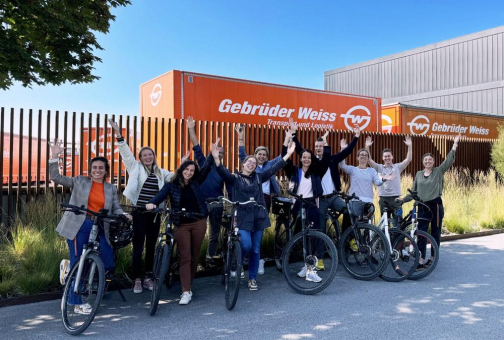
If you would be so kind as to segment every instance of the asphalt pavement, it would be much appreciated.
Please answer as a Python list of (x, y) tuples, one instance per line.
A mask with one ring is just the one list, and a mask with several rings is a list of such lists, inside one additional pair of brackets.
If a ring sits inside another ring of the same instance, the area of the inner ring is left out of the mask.
[[(178, 283), (162, 294), (162, 301), (155, 316), (148, 316), (150, 293), (133, 294), (132, 290), (124, 291), (128, 302), (123, 302), (116, 291), (107, 294), (95, 320), (82, 336), (91, 339), (157, 339), (164, 338), (181, 340), (218, 339), (399, 339), (503, 339), (504, 330), (504, 234), (495, 235), (442, 243), (440, 261), (435, 271), (423, 280), (392, 283), (376, 279), (372, 281), (360, 281), (353, 279), (340, 267), (332, 284), (322, 293), (312, 296), (299, 295), (289, 288), (282, 274), (273, 267), (267, 267), (265, 275), (258, 277), (259, 291), (247, 291), (244, 281), (235, 310), (229, 311), (225, 308), (223, 287), (218, 276), (196, 279), (193, 288), (193, 299), (187, 307), (178, 305), (180, 287)], [(0, 339), (59, 339), (72, 337), (64, 332), (59, 311), (60, 300), (0, 308)]]

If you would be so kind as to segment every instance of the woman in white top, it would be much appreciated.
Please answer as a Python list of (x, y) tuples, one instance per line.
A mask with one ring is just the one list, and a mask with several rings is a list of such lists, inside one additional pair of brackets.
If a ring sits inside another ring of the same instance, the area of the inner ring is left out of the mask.
[[(109, 122), (115, 133), (119, 150), (129, 176), (128, 182), (123, 194), (133, 205), (141, 206), (145, 206), (152, 198), (156, 196), (162, 187), (173, 177), (172, 173), (157, 166), (155, 151), (149, 147), (142, 147), (139, 152), (137, 161), (123, 137), (117, 124), (111, 118)], [(155, 247), (160, 228), (160, 219), (155, 219), (155, 214), (143, 214), (144, 209), (138, 209), (132, 213), (134, 234), (132, 243), (133, 247), (132, 258), (133, 274), (135, 278), (134, 293), (142, 293), (142, 254), (145, 246), (145, 276), (143, 282), (143, 287), (149, 290), (153, 290), (153, 284), (151, 278), (151, 272), (153, 265)]]

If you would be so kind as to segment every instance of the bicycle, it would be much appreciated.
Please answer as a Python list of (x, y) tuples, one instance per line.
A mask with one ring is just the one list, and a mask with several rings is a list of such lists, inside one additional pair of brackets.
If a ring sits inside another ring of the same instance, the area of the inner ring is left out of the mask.
[(282, 271), (282, 254), (283, 250), (292, 237), (293, 231), (290, 225), (290, 220), (292, 201), (290, 198), (278, 196), (272, 197), (272, 214), (276, 215), (275, 224), (274, 254), (275, 263), (277, 270)]
[[(345, 202), (347, 210), (350, 214), (351, 226), (343, 232), (340, 239), (333, 239), (334, 243), (338, 244), (339, 253), (342, 264), (347, 273), (353, 277), (360, 280), (371, 280), (382, 274), (388, 263), (387, 259), (390, 259), (390, 249), (387, 245), (387, 238), (383, 232), (369, 222), (374, 213), (374, 207), (372, 203), (363, 203), (355, 194), (349, 195), (342, 193), (337, 193)], [(355, 204), (364, 204), (363, 211), (368, 210), (367, 212), (357, 216), (352, 207)], [(333, 219), (335, 235), (339, 236), (339, 228), (337, 218)]]
[(389, 213), (393, 213), (393, 208), (387, 201), (385, 203), (383, 214), (376, 226), (378, 228), (383, 231), (387, 239), (387, 245), (390, 250), (390, 260), (384, 270), (380, 275), (380, 278), (386, 281), (393, 282), (399, 282), (411, 277), (417, 268), (419, 261), (419, 253), (418, 246), (415, 241), (413, 236), (403, 231), (396, 228), (389, 228), (389, 222), (393, 222), (388, 217)]
[(418, 220), (426, 220), (430, 221), (430, 219), (418, 218), (418, 207), (420, 206), (430, 212), (429, 207), (423, 203), (416, 192), (412, 192), (409, 188), (408, 191), (411, 195), (414, 201), (412, 210), (403, 218), (399, 222), (399, 227), (402, 231), (409, 232), (412, 237), (414, 237), (420, 251), (419, 257), (422, 261), (422, 264), (418, 264), (416, 271), (408, 278), (411, 280), (419, 280), (431, 274), (436, 267), (439, 260), (439, 247), (433, 237), (428, 232), (418, 229)]
[[(165, 230), (160, 233), (157, 240), (152, 274), (153, 288), (151, 295), (150, 310), (150, 315), (154, 316), (157, 310), (162, 288), (164, 282), (166, 282), (166, 286), (168, 289), (173, 281), (173, 279), (179, 261), (171, 261), (177, 254), (175, 240), (172, 228), (173, 222), (172, 217), (182, 217), (199, 219), (204, 217), (202, 214), (185, 211), (185, 209), (177, 211), (167, 208), (159, 207), (144, 213), (161, 213), (165, 216), (162, 223), (163, 225), (166, 220), (166, 225)], [(169, 273), (169, 277), (167, 280), (166, 277)]]
[[(104, 224), (104, 220), (127, 220), (127, 217), (123, 215), (109, 215), (107, 209), (103, 209), (98, 212), (91, 211), (82, 206), (78, 206), (62, 203), (63, 212), (71, 212), (77, 215), (84, 214), (89, 214), (94, 221), (89, 238), (88, 243), (84, 244), (82, 253), (78, 261), (73, 265), (65, 279), (65, 283), (61, 305), (62, 319), (65, 331), (72, 335), (78, 335), (87, 329), (93, 320), (96, 314), (105, 290), (106, 281), (104, 265), (99, 255), (99, 243), (98, 234), (99, 228), (103, 228)], [(75, 301), (82, 301), (77, 304), (89, 304), (91, 311), (89, 314), (76, 312), (76, 305)]]
[[(300, 216), (295, 218), (301, 225), (301, 231), (293, 236), (287, 243), (282, 254), (282, 269), (287, 282), (292, 289), (301, 294), (312, 295), (320, 292), (327, 288), (335, 277), (338, 264), (338, 257), (335, 245), (329, 237), (318, 230), (313, 229), (313, 223), (308, 224), (306, 206), (314, 205), (299, 195), (289, 192), (289, 194), (301, 201)], [(318, 260), (324, 258), (324, 269), (317, 270)]]
[(219, 197), (206, 199), (210, 206), (213, 204), (222, 204), (226, 203), (230, 204), (232, 208), (231, 213), (231, 221), (226, 226), (225, 236), (226, 240), (223, 245), (222, 254), (223, 252), (223, 264), (222, 275), (225, 287), (225, 302), (227, 310), (231, 310), (235, 307), (239, 293), (240, 279), (242, 268), (242, 254), (240, 242), (240, 237), (238, 225), (238, 208), (243, 205), (253, 204), (260, 207), (265, 208), (252, 198), (248, 201), (242, 202), (234, 202), (222, 196)]

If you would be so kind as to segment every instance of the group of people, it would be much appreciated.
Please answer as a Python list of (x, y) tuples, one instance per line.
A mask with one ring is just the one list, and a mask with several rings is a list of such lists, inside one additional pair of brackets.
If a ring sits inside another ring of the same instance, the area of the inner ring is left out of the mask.
[[(270, 226), (269, 212), (272, 196), (281, 193), (275, 175), (282, 167), (289, 179), (289, 190), (311, 202), (307, 217), (311, 226), (325, 232), (328, 208), (343, 213), (343, 230), (351, 224), (344, 201), (335, 193), (341, 191), (340, 168), (350, 176), (349, 194), (354, 194), (364, 202), (373, 202), (373, 184), (378, 186), (380, 208), (382, 212), (385, 204), (391, 204), (400, 211), (400, 204), (412, 199), (408, 195), (401, 200), (400, 174), (412, 160), (412, 141), (407, 135), (405, 142), (408, 149), (406, 159), (399, 163), (394, 163), (392, 149), (384, 149), (382, 153), (383, 164), (378, 164), (370, 158), (371, 137), (366, 138), (365, 147), (357, 152), (358, 166), (346, 165), (345, 160), (357, 145), (360, 133), (358, 126), (353, 127), (354, 137), (349, 144), (343, 138), (340, 151), (333, 154), (327, 142), (328, 132), (316, 140), (313, 151), (302, 147), (297, 134), (297, 124), (291, 121), (286, 132), (281, 154), (270, 160), (270, 152), (267, 146), (256, 146), (254, 155), (247, 155), (245, 148), (245, 127), (237, 123), (236, 128), (239, 147), (240, 171), (232, 173), (221, 164), (225, 151), (216, 140), (206, 158), (196, 136), (194, 118), (188, 117), (186, 122), (196, 162), (185, 157), (174, 174), (158, 166), (154, 150), (148, 147), (141, 148), (136, 159), (122, 136), (119, 126), (113, 121), (109, 121), (117, 139), (117, 145), (130, 178), (123, 194), (131, 204), (138, 207), (131, 215), (134, 231), (132, 261), (135, 293), (153, 289), (152, 272), (155, 246), (160, 227), (160, 218), (144, 212), (166, 204), (166, 200), (170, 201), (171, 208), (201, 214), (201, 219), (187, 218), (174, 219), (174, 236), (177, 243), (180, 257), (181, 305), (188, 304), (192, 298), (191, 286), (197, 270), (200, 249), (207, 229), (207, 217), (209, 221), (209, 241), (206, 259), (209, 266), (218, 258), (218, 241), (223, 211), (221, 207), (208, 211), (205, 199), (224, 195), (224, 185), (230, 198), (235, 201), (248, 201), (252, 196), (259, 205), (239, 207), (238, 222), (243, 258), (249, 257), (248, 274), (248, 289), (258, 290), (257, 275), (264, 272), (264, 261), (260, 259), (261, 242), (264, 230)], [(56, 140), (51, 147), (50, 176), (55, 183), (73, 188), (70, 203), (96, 211), (105, 208), (115, 214), (124, 213), (120, 207), (116, 187), (106, 181), (110, 170), (108, 160), (102, 156), (91, 159), (89, 176), (66, 177), (59, 174), (58, 156), (64, 149)], [(440, 166), (435, 167), (433, 154), (427, 153), (422, 157), (424, 169), (417, 172), (412, 188), (431, 209), (432, 215), (420, 209), (419, 214), (426, 218), (420, 220), (419, 228), (427, 231), (430, 219), (432, 234), (439, 245), (444, 210), (441, 196), (443, 188), (443, 175), (454, 162), (460, 134), (455, 140), (452, 150)], [(88, 238), (93, 223), (90, 217), (82, 215), (74, 217), (65, 213), (56, 230), (67, 239), (70, 252), (70, 267), (77, 261)], [(100, 230), (100, 253), (107, 271), (114, 267), (113, 253), (108, 234), (109, 229), (106, 224), (104, 230)], [(309, 281), (320, 282), (317, 272), (304, 268), (297, 274)], [(75, 311), (84, 314), (90, 312), (90, 307), (75, 299)], [(300, 201), (293, 204), (292, 213), (295, 217), (300, 209)], [(299, 156), (299, 163), (295, 166), (290, 158), (295, 151)], [(323, 259), (318, 259), (316, 270), (324, 270)], [(353, 210), (358, 215), (361, 205), (355, 204)], [(142, 255), (145, 249), (145, 263), (142, 267)], [(62, 277), (66, 270), (61, 268)]]

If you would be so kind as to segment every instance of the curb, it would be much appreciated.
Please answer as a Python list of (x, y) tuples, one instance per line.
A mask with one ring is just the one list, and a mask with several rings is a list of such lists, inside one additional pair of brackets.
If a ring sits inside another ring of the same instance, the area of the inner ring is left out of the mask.
[(453, 241), (463, 239), (478, 237), (493, 235), (497, 234), (504, 233), (504, 229), (498, 229), (494, 230), (490, 230), (473, 233), (464, 234), (458, 235), (454, 235), (442, 236), (441, 239), (442, 242)]
[[(49, 293), (43, 293), (35, 295), (18, 297), (4, 299), (0, 299), (0, 308), (14, 306), (60, 299), (62, 295), (62, 292), (51, 292)], [(504, 229), (497, 229), (495, 230), (490, 230), (473, 233), (464, 234), (460, 235), (454, 235), (442, 236), (441, 239), (442, 242), (448, 242), (463, 239), (493, 235), (497, 234), (504, 233)], [(211, 268), (204, 270), (200, 271), (196, 274), (196, 278), (206, 277), (220, 275), (220, 268)], [(271, 266), (268, 260), (266, 266)], [(112, 291), (115, 289), (111, 289), (108, 291)]]

